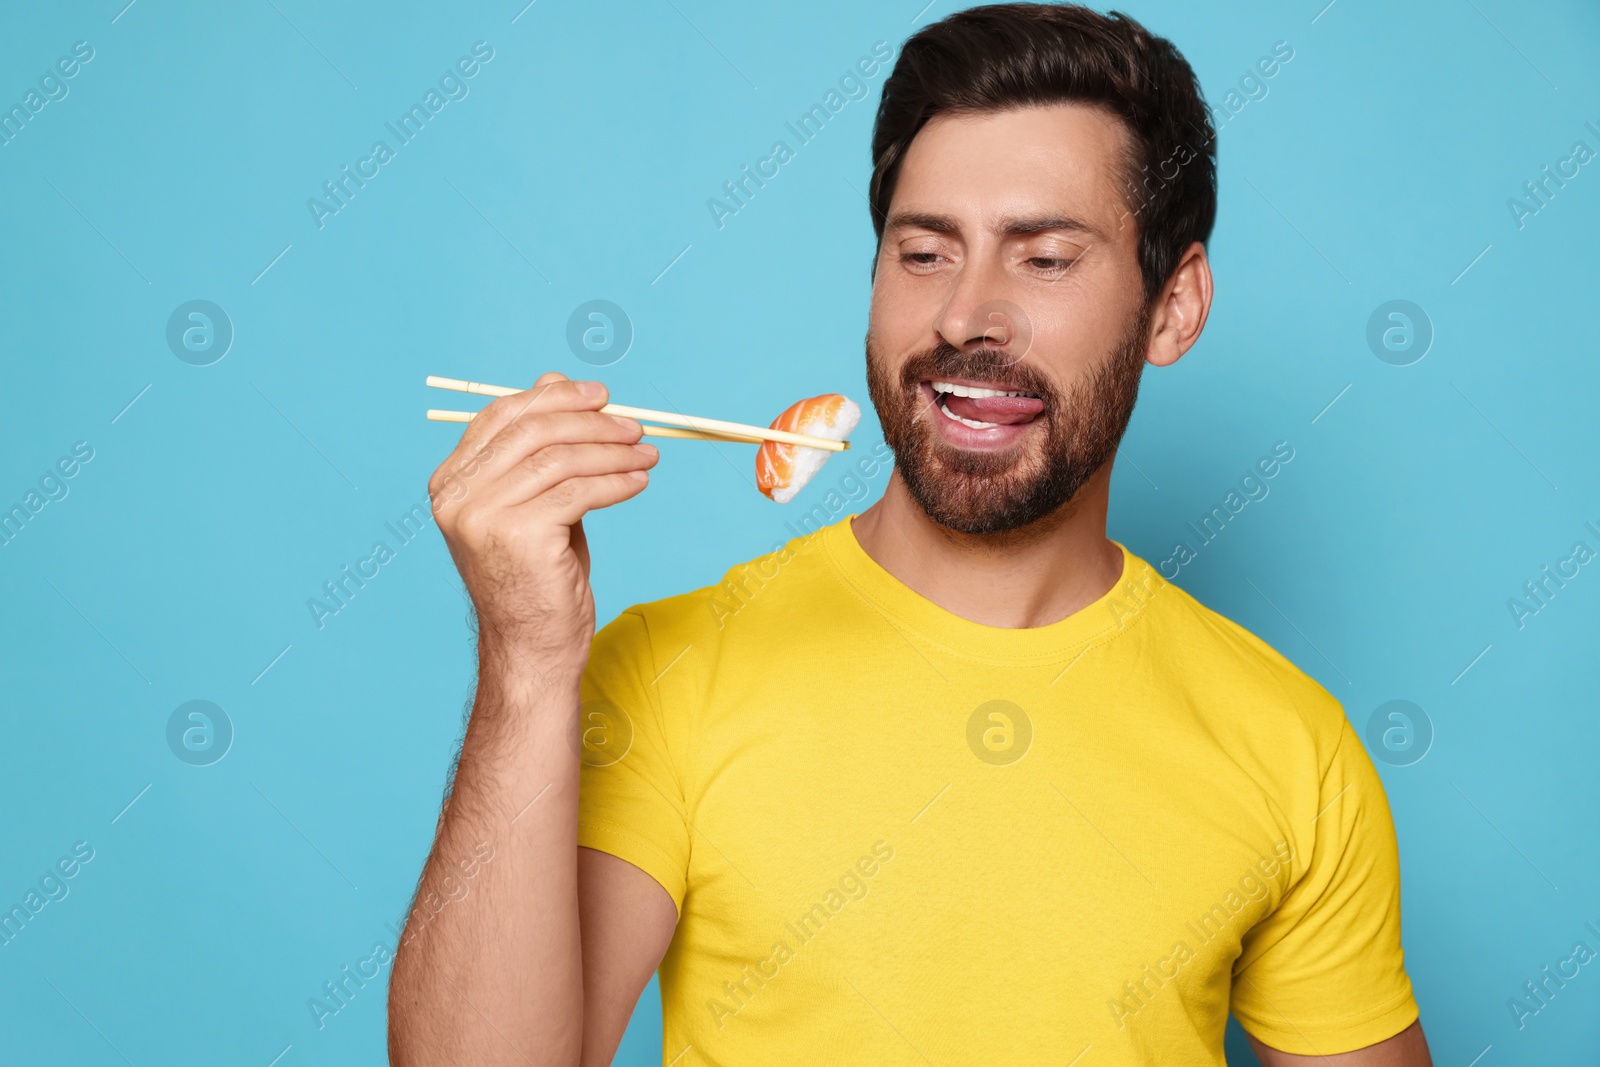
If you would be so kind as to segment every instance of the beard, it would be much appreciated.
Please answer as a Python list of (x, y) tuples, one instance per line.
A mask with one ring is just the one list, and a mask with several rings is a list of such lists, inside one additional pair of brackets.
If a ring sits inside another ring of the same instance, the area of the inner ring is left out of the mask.
[[(1022, 530), (1058, 512), (1115, 453), (1135, 407), (1148, 337), (1149, 309), (1142, 306), (1112, 356), (1093, 367), (1076, 386), (1064, 391), (1038, 370), (1002, 350), (982, 348), (964, 352), (944, 342), (909, 359), (895, 377), (867, 338), (868, 390), (902, 480), (912, 498), (936, 524), (964, 535), (993, 535)], [(993, 381), (1042, 397), (1045, 407), (1032, 422), (1044, 432), (1027, 434), (1014, 448), (994, 452), (958, 449), (945, 442), (931, 422), (944, 414), (929, 408), (920, 391), (920, 382), (946, 377)]]

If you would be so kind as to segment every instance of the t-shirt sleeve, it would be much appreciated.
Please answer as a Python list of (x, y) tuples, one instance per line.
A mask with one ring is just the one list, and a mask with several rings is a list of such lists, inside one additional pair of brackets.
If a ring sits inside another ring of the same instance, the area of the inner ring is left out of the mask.
[(576, 740), (580, 758), (578, 845), (611, 854), (645, 871), (667, 891), (680, 913), (686, 891), (690, 844), (682, 784), (675, 769), (659, 693), (654, 684), (658, 677), (644, 616), (629, 610), (596, 634), (581, 684), (581, 703)]
[(1297, 818), (1296, 837), (1300, 854), (1292, 857), (1293, 869), (1299, 875), (1276, 910), (1247, 932), (1234, 972), (1231, 1008), (1245, 1030), (1268, 1046), (1295, 1055), (1325, 1055), (1353, 1051), (1386, 1040), (1407, 1028), (1419, 1015), (1404, 965), (1401, 941), (1399, 856), (1390, 809), (1380, 780), (1365, 749), (1342, 713), (1333, 756), (1321, 779), (1316, 806)]

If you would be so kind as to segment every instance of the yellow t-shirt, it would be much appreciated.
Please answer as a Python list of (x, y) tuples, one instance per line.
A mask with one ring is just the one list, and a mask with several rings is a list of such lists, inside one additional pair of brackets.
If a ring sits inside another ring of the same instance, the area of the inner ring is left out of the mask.
[(1099, 600), (1051, 626), (1013, 630), (967, 622), (907, 589), (863, 552), (847, 518), (729, 572), (722, 584), (627, 610), (596, 636), (584, 682), (579, 844), (623, 858), (653, 876), (678, 904), (680, 922), (660, 969), (665, 1061), (691, 1065), (946, 1064), (1221, 1064), (1228, 1011), (1265, 1044), (1296, 1054), (1327, 1054), (1362, 1048), (1403, 1031), (1418, 1015), (1401, 953), (1397, 846), (1383, 786), (1336, 699), (1267, 644), (1193, 599), (1124, 547), (1122, 578)]

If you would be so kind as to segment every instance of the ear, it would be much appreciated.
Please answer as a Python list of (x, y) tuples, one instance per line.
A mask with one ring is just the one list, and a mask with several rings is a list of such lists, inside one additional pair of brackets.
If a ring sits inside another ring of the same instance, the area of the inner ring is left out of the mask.
[(1197, 241), (1187, 248), (1152, 308), (1149, 340), (1146, 359), (1153, 366), (1167, 366), (1176, 362), (1199, 338), (1209, 313), (1213, 292), (1213, 280), (1204, 246)]

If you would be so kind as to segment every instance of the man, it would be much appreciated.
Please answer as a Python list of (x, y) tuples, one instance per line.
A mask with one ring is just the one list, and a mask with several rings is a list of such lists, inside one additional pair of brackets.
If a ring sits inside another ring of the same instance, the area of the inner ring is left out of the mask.
[[(479, 616), (479, 690), (419, 893), (454, 900), (424, 922), (413, 914), (391, 985), (391, 1053), (395, 1063), (608, 1064), (648, 977), (660, 968), (667, 1062), (675, 1064), (1220, 1064), (1230, 1008), (1266, 1064), (1429, 1065), (1401, 952), (1397, 847), (1383, 788), (1338, 702), (1264, 642), (1202, 606), (1104, 533), (1112, 460), (1134, 405), (1142, 364), (1171, 365), (1200, 337), (1213, 292), (1205, 250), (1216, 206), (1211, 125), (1190, 68), (1173, 47), (1130, 20), (1073, 7), (1002, 5), (957, 14), (914, 35), (886, 83), (873, 138), (872, 208), (879, 236), (867, 346), (868, 385), (896, 466), (880, 502), (731, 572), (720, 585), (630, 609), (596, 636), (582, 515), (639, 493), (657, 456), (633, 421), (600, 415), (605, 389), (547, 373), (532, 390), (493, 403), (434, 477), (435, 511)], [(465, 895), (448, 892), (452, 870), (481, 841), (495, 847)]]

